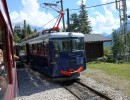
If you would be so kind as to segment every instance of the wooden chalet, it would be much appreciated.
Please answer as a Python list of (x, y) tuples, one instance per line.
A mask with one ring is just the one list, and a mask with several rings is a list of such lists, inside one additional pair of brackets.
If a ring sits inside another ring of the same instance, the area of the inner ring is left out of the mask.
[(87, 61), (91, 61), (96, 60), (96, 59), (104, 56), (104, 52), (103, 45), (104, 42), (111, 42), (112, 40), (100, 34), (85, 34), (85, 45), (86, 53)]

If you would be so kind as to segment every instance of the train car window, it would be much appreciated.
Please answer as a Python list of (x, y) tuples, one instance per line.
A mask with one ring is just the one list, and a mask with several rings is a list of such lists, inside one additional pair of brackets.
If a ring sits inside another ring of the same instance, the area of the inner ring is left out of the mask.
[(5, 46), (6, 42), (6, 40), (5, 42), (6, 38), (5, 31), (1, 30), (1, 27), (0, 30), (0, 99), (3, 99), (4, 95), (5, 91), (6, 93), (7, 86), (9, 82), (7, 75), (7, 53), (6, 44)]
[(72, 50), (71, 49), (70, 44), (70, 40), (68, 39), (59, 40), (55, 39), (56, 40), (53, 40), (54, 49), (59, 52), (64, 52)]
[(25, 56), (26, 54), (25, 50), (25, 46), (21, 46), (21, 49), (19, 55), (21, 56)]
[(62, 40), (62, 50), (60, 51), (70, 51), (70, 40)]
[(31, 45), (30, 43), (29, 48), (30, 53), (32, 53), (32, 43)]
[(60, 52), (61, 50), (60, 49), (59, 40), (53, 40), (53, 43), (55, 51), (56, 51)]
[(84, 50), (84, 38), (79, 38), (78, 47), (79, 50)]
[(72, 50), (75, 51), (77, 47), (76, 40), (74, 38), (72, 41)]
[(42, 43), (38, 43), (37, 46), (37, 50), (40, 51), (44, 48), (42, 48)]
[(44, 55), (48, 55), (49, 50), (48, 47), (49, 39), (48, 41), (47, 39), (43, 41), (43, 47)]
[(82, 38), (78, 38), (76, 39), (72, 39), (72, 47), (73, 51), (78, 50), (84, 50), (84, 44), (83, 46), (84, 42), (84, 39)]
[(32, 44), (32, 50), (33, 54), (36, 54), (37, 52), (37, 44)]
[(38, 54), (42, 54), (43, 46), (42, 47), (43, 44), (42, 43), (38, 43), (37, 46), (37, 52)]

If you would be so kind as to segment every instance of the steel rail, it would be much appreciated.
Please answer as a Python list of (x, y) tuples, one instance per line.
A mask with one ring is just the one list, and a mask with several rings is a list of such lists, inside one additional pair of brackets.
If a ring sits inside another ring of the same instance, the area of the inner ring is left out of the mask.
[(67, 90), (78, 99), (80, 100), (84, 100), (82, 99), (70, 90), (67, 86), (62, 86)]
[(91, 91), (92, 91), (101, 97), (106, 99), (107, 100), (112, 100), (112, 99), (102, 93), (101, 93), (98, 91), (88, 86), (81, 82), (76, 80), (77, 83), (82, 85), (83, 86), (87, 88)]
[[(84, 87), (92, 93), (95, 94), (95, 97), (91, 99), (93, 100), (99, 100), (97, 98), (98, 96), (103, 99), (108, 100), (112, 100), (112, 99), (102, 93), (101, 93), (98, 91), (92, 88), (77, 80), (76, 79), (74, 83), (76, 83)], [(71, 87), (71, 84), (67, 86), (65, 82), (59, 82), (60, 86), (61, 85), (73, 95), (78, 99), (81, 100), (85, 100), (85, 99), (76, 94), (76, 93), (69, 88), (70, 85)], [(68, 81), (67, 85), (69, 83)], [(96, 97), (96, 95), (97, 95), (97, 96)], [(95, 98), (96, 99), (94, 99), (94, 98)]]

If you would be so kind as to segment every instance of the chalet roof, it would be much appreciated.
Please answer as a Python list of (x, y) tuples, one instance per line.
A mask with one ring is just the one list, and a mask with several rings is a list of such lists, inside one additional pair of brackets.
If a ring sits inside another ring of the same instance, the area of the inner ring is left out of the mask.
[(100, 34), (84, 34), (84, 36), (85, 42), (89, 42), (87, 43), (94, 42), (108, 42), (112, 41), (112, 40)]

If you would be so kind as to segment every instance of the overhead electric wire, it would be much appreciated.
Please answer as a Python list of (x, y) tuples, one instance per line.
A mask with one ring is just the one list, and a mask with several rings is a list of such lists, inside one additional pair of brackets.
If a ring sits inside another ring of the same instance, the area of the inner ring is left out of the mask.
[[(91, 6), (85, 8), (90, 8), (97, 7), (110, 4), (117, 3), (115, 2), (110, 2), (102, 4)], [(52, 21), (57, 17), (60, 15), (57, 16), (53, 19), (51, 20), (47, 23), (41, 27), (35, 30), (38, 30), (42, 28), (46, 25)], [(80, 10), (80, 8), (76, 9), (69, 9), (69, 11), (76, 10)], [(54, 2), (56, 0), (52, 1)], [(117, 2), (119, 2), (118, 0)], [(65, 9), (64, 11), (66, 11)]]
[(48, 24), (52, 21), (59, 16), (60, 15), (57, 16), (51, 20), (50, 21), (39, 28), (35, 30), (39, 30)]
[[(85, 8), (90, 8), (97, 7), (110, 4), (117, 3), (115, 2), (110, 2), (102, 4), (101, 4), (88, 7)], [(68, 11), (76, 10), (80, 10), (80, 8), (76, 9), (71, 9)], [(119, 2), (118, 0), (117, 2)]]

